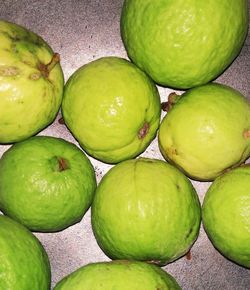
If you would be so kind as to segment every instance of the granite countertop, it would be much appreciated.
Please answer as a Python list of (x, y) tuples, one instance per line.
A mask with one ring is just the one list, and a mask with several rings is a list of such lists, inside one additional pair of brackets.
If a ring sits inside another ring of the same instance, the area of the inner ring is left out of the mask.
[[(2, 0), (0, 4), (0, 14), (1, 18), (20, 24), (32, 30), (43, 37), (50, 45), (54, 51), (59, 53), (61, 57), (61, 63), (66, 80), (79, 67), (95, 59), (105, 56), (111, 56), (127, 57), (120, 35), (120, 28), (119, 24), (122, 0), (93, 1), (81, 0), (58, 1), (52, 0), (48, 1)], [(216, 251), (201, 228), (199, 237), (191, 251), (191, 260), (184, 257), (164, 267), (168, 272), (174, 276), (183, 289), (189, 290), (194, 289), (210, 289), (243, 290), (250, 289), (250, 271), (229, 261)], [(35, 233), (45, 247), (50, 259), (52, 271), (52, 287), (63, 277), (83, 265), (92, 262), (109, 260), (98, 247), (92, 232), (90, 222), (90, 211), (88, 211), (81, 222), (63, 231), (56, 233)], [(250, 36), (248, 35), (244, 46), (240, 54), (231, 66), (216, 81), (232, 86), (250, 99)], [(77, 143), (63, 124), (58, 123), (60, 112), (53, 124), (39, 134), (60, 137), (72, 142)], [(95, 168), (98, 182), (111, 166), (90, 158)], [(162, 159), (155, 139), (142, 155)], [(210, 183), (192, 181), (202, 202), (205, 193)], [(167, 95), (174, 90), (158, 87), (162, 100), (166, 100)], [(0, 148), (0, 156), (9, 146), (3, 144)]]

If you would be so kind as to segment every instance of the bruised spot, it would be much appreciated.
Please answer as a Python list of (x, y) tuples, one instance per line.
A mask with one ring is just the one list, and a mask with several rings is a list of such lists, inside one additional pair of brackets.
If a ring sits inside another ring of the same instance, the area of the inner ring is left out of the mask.
[(17, 67), (13, 66), (0, 66), (0, 76), (16, 76), (20, 74), (20, 70)]
[(149, 130), (149, 123), (147, 122), (145, 122), (143, 126), (139, 131), (138, 133), (138, 137), (139, 139), (143, 139), (147, 134)]
[(36, 80), (40, 79), (41, 75), (41, 73), (37, 72), (35, 73), (33, 73), (28, 77), (32, 80)]
[(59, 172), (67, 170), (69, 167), (67, 160), (61, 157), (58, 157), (58, 171), (61, 171)]
[(250, 138), (250, 130), (249, 129), (245, 129), (247, 130), (244, 130), (243, 135), (244, 138), (246, 139)]

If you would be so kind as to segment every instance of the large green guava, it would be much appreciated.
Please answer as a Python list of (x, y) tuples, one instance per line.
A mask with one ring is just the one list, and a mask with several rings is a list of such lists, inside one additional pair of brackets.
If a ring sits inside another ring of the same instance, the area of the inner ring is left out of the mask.
[(125, 0), (122, 11), (121, 20), (121, 33), (124, 44), (128, 54), (132, 61), (142, 69), (157, 83), (167, 86), (177, 88), (184, 89), (207, 83), (215, 78), (219, 75), (229, 66), (239, 53), (247, 34), (248, 24), (248, 15), (247, 0), (198, 0), (160, 0), (156, 1), (148, 0)]
[(164, 161), (160, 160), (144, 158), (139, 158), (121, 162), (109, 170), (107, 174), (103, 177), (97, 188), (91, 208), (92, 226), (94, 234), (99, 245), (106, 254), (113, 259), (131, 259), (145, 261), (149, 261), (156, 264), (163, 265), (175, 260), (187, 253), (198, 236), (200, 223), (200, 206), (197, 194), (191, 183), (185, 175), (173, 166)]
[(172, 97), (173, 103), (168, 112), (165, 116), (160, 126), (158, 138), (160, 150), (166, 160), (173, 163), (181, 169), (189, 176), (194, 179), (201, 180), (212, 180), (225, 171), (242, 163), (250, 156), (250, 107), (249, 100), (239, 92), (227, 86), (214, 83), (197, 87), (189, 90), (180, 96)]
[(126, 60), (118, 57), (104, 57), (84, 65), (73, 74), (66, 83), (62, 106), (62, 111), (65, 123), (84, 150), (95, 158), (107, 163), (117, 163), (120, 161), (134, 157), (143, 152), (155, 136), (160, 122), (160, 98), (156, 87), (149, 77), (133, 64)]
[(172, 276), (157, 266), (137, 261), (117, 260), (118, 261), (93, 263), (82, 267), (62, 279), (53, 290), (114, 290), (177, 290), (181, 290), (180, 286)]
[(11, 143), (23, 140), (37, 133), (51, 123), (54, 119), (59, 109), (61, 102), (64, 82), (62, 70), (59, 61), (59, 55), (54, 53), (47, 43), (40, 37), (34, 33), (19, 25), (2, 20), (0, 20), (0, 143)]

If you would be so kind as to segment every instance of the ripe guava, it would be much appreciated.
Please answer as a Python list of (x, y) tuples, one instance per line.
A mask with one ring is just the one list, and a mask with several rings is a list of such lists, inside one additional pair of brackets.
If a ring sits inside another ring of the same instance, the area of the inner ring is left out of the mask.
[(203, 181), (212, 180), (225, 171), (237, 166), (244, 162), (250, 155), (250, 107), (249, 100), (239, 92), (232, 88), (221, 84), (212, 83), (198, 87), (189, 90), (180, 96), (172, 97), (173, 102), (168, 112), (165, 116), (160, 126), (158, 138), (160, 150), (165, 159), (177, 166), (187, 174), (191, 178)]
[(162, 160), (143, 158), (139, 158), (121, 162), (110, 169), (107, 174), (103, 177), (97, 188), (91, 208), (92, 226), (94, 234), (99, 245), (104, 252), (112, 259), (129, 259), (145, 261), (163, 265), (175, 260), (187, 253), (198, 236), (200, 224), (200, 205), (198, 197), (194, 188), (186, 176), (180, 171), (168, 163)]
[(53, 52), (49, 46), (41, 37), (19, 25), (2, 20), (0, 20), (0, 143), (11, 143), (23, 140), (39, 132), (54, 120), (61, 104), (64, 82), (62, 70), (59, 61), (59, 55)]
[(125, 0), (123, 6), (121, 18), (121, 33), (124, 44), (128, 54), (132, 61), (148, 74), (157, 83), (165, 86), (183, 89), (189, 88), (207, 83), (217, 77), (230, 65), (240, 52), (247, 34), (248, 24), (248, 15), (247, 0), (198, 0), (191, 0), (187, 1), (179, 0), (172, 1), (168, 0)]
[(148, 76), (133, 64), (124, 59), (116, 57), (104, 57), (84, 65), (75, 72), (69, 79), (66, 84), (62, 105), (62, 111), (65, 123), (84, 150), (93, 157), (107, 163), (116, 163), (136, 156), (143, 152), (155, 136), (160, 122), (160, 97), (157, 88)]
[(94, 192), (96, 188), (96, 180), (94, 170), (89, 160), (82, 151), (75, 145), (69, 142), (59, 138), (44, 136), (34, 136), (23, 141), (16, 143), (5, 152), (0, 160), (0, 210), (7, 215), (23, 224), (31, 230), (45, 232), (52, 232), (61, 230), (80, 221), (92, 202)]
[(205, 196), (202, 208), (203, 224), (208, 236), (213, 244), (224, 256), (238, 264), (248, 268), (250, 268), (250, 164), (245, 165), (232, 170), (218, 177), (209, 188)]
[(78, 269), (61, 280), (53, 290), (109, 290), (114, 289), (121, 290), (181, 290), (180, 286), (172, 276), (157, 266), (137, 261), (117, 260), (118, 261), (92, 263), (84, 266)]

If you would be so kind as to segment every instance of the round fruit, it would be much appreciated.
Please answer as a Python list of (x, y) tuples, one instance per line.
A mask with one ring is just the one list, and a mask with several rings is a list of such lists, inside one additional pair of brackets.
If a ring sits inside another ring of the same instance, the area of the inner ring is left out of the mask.
[(207, 192), (204, 199), (202, 211), (203, 215), (203, 221), (204, 227), (209, 237), (213, 244), (224, 256), (237, 263), (243, 266), (250, 268), (250, 165), (246, 165), (235, 169), (234, 169), (217, 178), (210, 187)]
[(54, 53), (45, 41), (40, 37), (34, 33), (18, 25), (0, 19), (0, 143), (10, 143), (23, 140), (37, 133), (51, 123), (54, 119), (59, 109), (61, 102), (64, 82), (62, 70), (59, 63), (59, 55)]
[(107, 163), (117, 163), (120, 161), (134, 157), (143, 152), (155, 136), (160, 122), (160, 98), (156, 87), (148, 77), (139, 69), (127, 60), (116, 57), (104, 57), (83, 66), (71, 76), (66, 85), (62, 106), (63, 116), (66, 124), (85, 151), (95, 158)]
[(191, 183), (184, 174), (174, 167), (166, 162), (161, 160), (142, 158), (124, 161), (113, 167), (103, 178), (99, 184), (92, 205), (92, 225), (94, 234), (99, 245), (106, 254), (113, 259), (132, 259), (144, 261), (149, 261), (161, 265), (168, 263), (184, 255), (190, 248), (198, 235), (200, 223), (200, 204), (196, 193)]
[(18, 221), (34, 231), (48, 232), (59, 231), (81, 220), (91, 203), (96, 186), (96, 180), (94, 170), (89, 160), (81, 150), (73, 144), (59, 138), (42, 136), (36, 136), (15, 144), (4, 153), (0, 161), (0, 209), (7, 215)]
[(160, 268), (154, 265), (136, 261), (116, 260), (118, 261), (106, 262), (101, 262), (89, 264), (80, 268), (66, 277), (57, 284), (54, 290), (106, 290), (116, 289), (131, 290), (153, 290), (157, 289), (166, 290), (180, 290), (180, 287), (172, 276)]
[(50, 283), (51, 275), (48, 257), (43, 247), (39, 241), (30, 231), (20, 224), (5, 216), (0, 215), (0, 244), (1, 252), (0, 275), (0, 289), (7, 290), (7, 289), (14, 290), (25, 290), (29, 289), (36, 290), (50, 290)]
[[(212, 180), (229, 168), (237, 166), (245, 161), (250, 155), (250, 107), (249, 102), (245, 97), (235, 90), (227, 86), (214, 83), (191, 89), (180, 96), (176, 96), (176, 103), (173, 103), (171, 108), (164, 118), (160, 126), (159, 133), (159, 146), (162, 153), (165, 158), (176, 165), (192, 178), (200, 180)], [(173, 96), (171, 101), (175, 102)]]
[(128, 54), (132, 61), (147, 73), (156, 82), (162, 85), (181, 89), (188, 88), (207, 83), (217, 77), (229, 66), (239, 53), (247, 34), (248, 22), (248, 17), (247, 0), (209, 0), (211, 1), (203, 0), (198, 1), (194, 0), (185, 1), (181, 0), (170, 1), (168, 0), (158, 0), (157, 2), (150, 0), (125, 0), (122, 11), (121, 20), (121, 33), (124, 44)]

